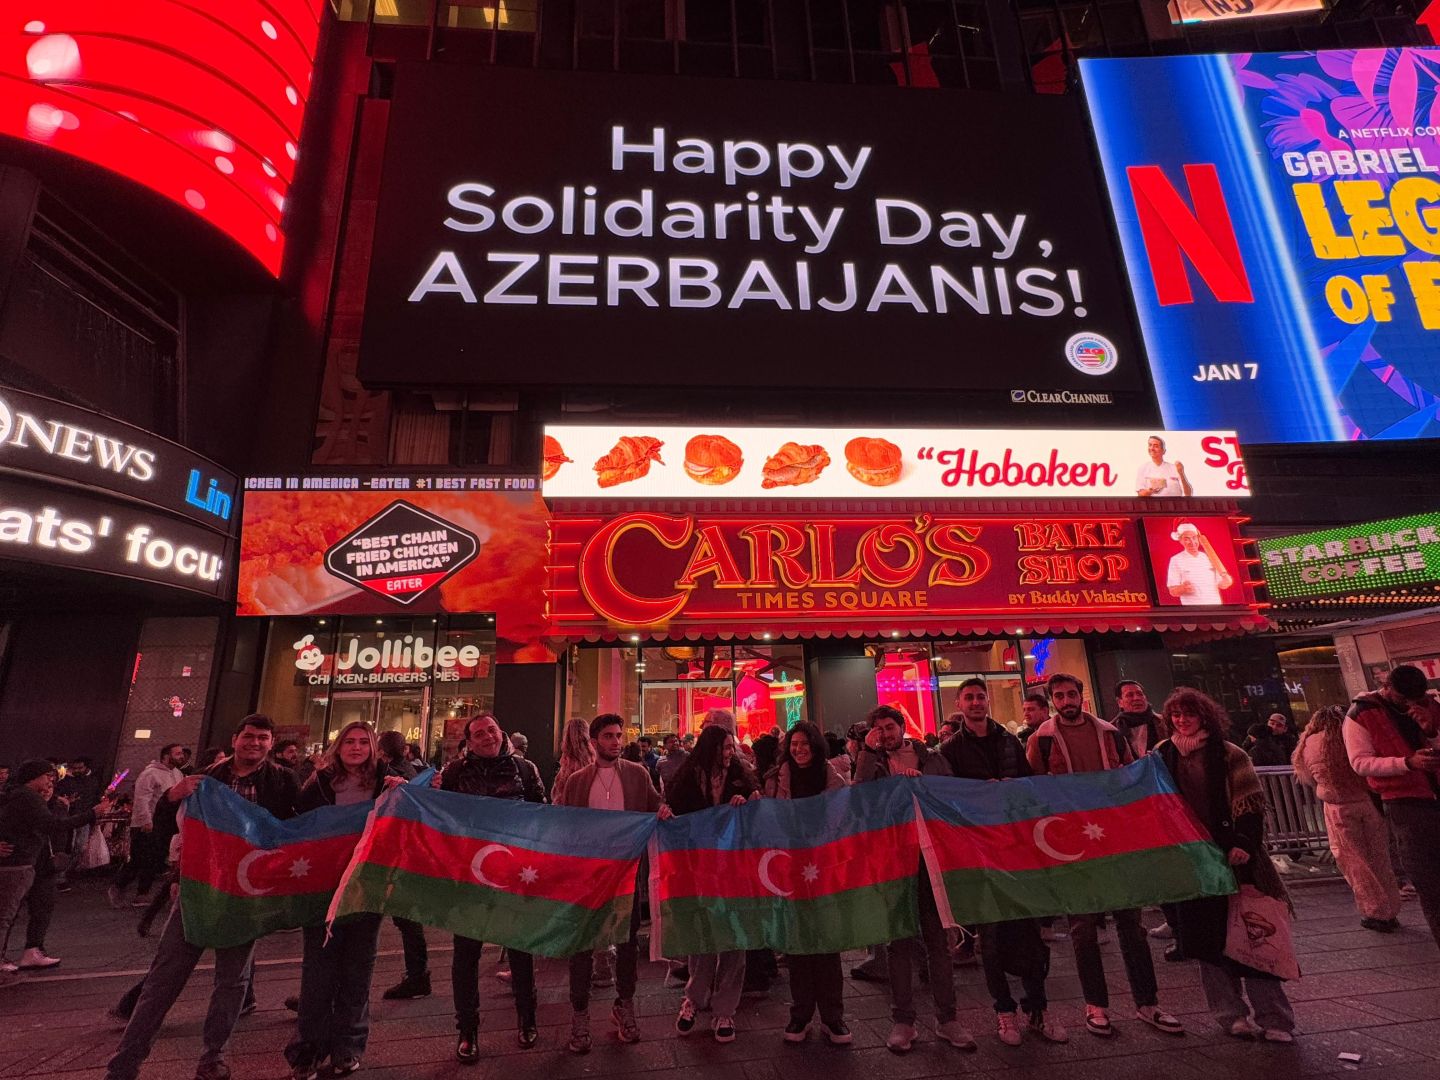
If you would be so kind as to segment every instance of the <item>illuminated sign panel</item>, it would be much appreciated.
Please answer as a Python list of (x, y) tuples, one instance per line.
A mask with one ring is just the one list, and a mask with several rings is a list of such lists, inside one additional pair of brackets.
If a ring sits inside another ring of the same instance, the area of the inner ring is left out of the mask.
[(1170, 0), (1170, 10), (1172, 22), (1181, 24), (1222, 21), (1279, 15), (1299, 14), (1326, 10), (1326, 0)]
[(0, 16), (0, 133), (77, 156), (138, 182), (205, 219), (240, 244), (276, 275), (283, 255), (282, 217), (294, 172), (324, 0), (199, 0), (195, 3), (147, 0), (122, 5), (104, 0), (14, 0)]
[(399, 64), (391, 112), (360, 354), (360, 377), (369, 384), (467, 385), (501, 383), (706, 386), (960, 388), (989, 391), (995, 407), (1033, 413), (1037, 401), (1080, 407), (1108, 403), (1150, 413), (1148, 389), (1091, 158), (1080, 106), (1069, 99), (734, 80), (667, 79), (437, 64)]
[(687, 427), (628, 425), (546, 427), (543, 472), (545, 498), (710, 499), (1038, 497), (1091, 498), (1204, 496), (1230, 498), (1250, 495), (1237, 439), (1233, 432), (974, 430)]
[(1165, 424), (1174, 428), (1234, 427), (1246, 444), (1419, 438), (1440, 435), (1440, 246), (1433, 220), (1440, 201), (1440, 133), (1432, 108), (1440, 78), (1440, 48), (1082, 60), (1081, 70)]
[[(550, 622), (555, 634), (641, 629), (676, 632), (882, 632), (895, 626), (962, 624), (989, 617), (1081, 623), (1102, 617), (1159, 614), (1134, 518), (1085, 514), (1023, 518), (940, 514), (806, 515), (671, 514), (642, 511), (606, 517), (558, 514), (551, 525)], [(1250, 604), (1242, 583), (1233, 594), (1205, 603), (1211, 609)], [(1223, 557), (1235, 566), (1235, 539), (1227, 530)]]
[(1271, 598), (1281, 600), (1361, 592), (1440, 581), (1440, 513), (1429, 513), (1257, 541)]
[(551, 662), (554, 658), (543, 643), (548, 514), (536, 476), (435, 473), (399, 475), (353, 472), (321, 475), (277, 475), (247, 477), (242, 511), (237, 613), (241, 615), (390, 615), (438, 612), (495, 614), (498, 658), (505, 662)]

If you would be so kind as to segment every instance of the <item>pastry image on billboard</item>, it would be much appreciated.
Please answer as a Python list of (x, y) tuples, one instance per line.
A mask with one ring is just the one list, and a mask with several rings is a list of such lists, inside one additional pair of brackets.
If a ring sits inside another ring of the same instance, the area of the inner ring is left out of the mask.
[(846, 466), (851, 475), (864, 484), (879, 487), (891, 485), (899, 480), (902, 468), (902, 453), (897, 445), (885, 439), (873, 437), (858, 437), (849, 441), (845, 447)]
[(562, 446), (553, 436), (545, 435), (543, 441), (542, 480), (547, 481), (553, 479), (563, 464), (573, 461), (566, 456)]
[(737, 475), (743, 466), (743, 455), (739, 446), (729, 439), (719, 435), (702, 434), (693, 437), (686, 443), (684, 467), (686, 474), (696, 482), (709, 485), (718, 485), (727, 483)]
[(815, 480), (830, 463), (830, 458), (826, 450), (821, 445), (801, 445), (794, 442), (786, 442), (763, 465), (762, 488), (769, 489), (782, 486), (795, 486), (807, 484)]
[(622, 436), (611, 451), (598, 460), (593, 467), (600, 487), (608, 488), (644, 477), (648, 474), (651, 461), (664, 465), (659, 453), (664, 442), (648, 436)]

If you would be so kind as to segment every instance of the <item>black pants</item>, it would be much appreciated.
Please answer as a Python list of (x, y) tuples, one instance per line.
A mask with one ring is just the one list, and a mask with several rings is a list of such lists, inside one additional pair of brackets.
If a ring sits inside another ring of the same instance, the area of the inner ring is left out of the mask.
[[(640, 889), (635, 891), (627, 942), (616, 945), (615, 979), (617, 1000), (628, 1001), (633, 999), (637, 984), (638, 954), (638, 933), (640, 922)], [(594, 950), (587, 950), (570, 956), (569, 980), (571, 1005), (576, 1012), (588, 1011), (593, 972)]]
[(892, 1018), (896, 1023), (914, 1024), (916, 1017), (914, 998), (914, 984), (922, 965), (928, 964), (929, 982), (937, 1023), (943, 1023), (956, 1018), (956, 996), (947, 936), (941, 922), (928, 878), (922, 875), (917, 890), (919, 925), (918, 937), (892, 942), (889, 946), (889, 969), (892, 1000)]
[[(55, 907), (58, 876), (52, 868), (45, 872), (38, 871), (23, 903), (27, 913), (26, 935), (24, 948), (44, 950), (45, 940)], [(9, 933), (0, 945), (0, 953), (9, 949)]]
[(1019, 970), (1024, 995), (1018, 1007), (1028, 1014), (1043, 1012), (1047, 1007), (1045, 984), (1048, 967), (1048, 951), (1041, 937), (1038, 923), (1033, 920), (1019, 920), (1010, 922), (986, 925), (980, 928), (982, 957), (987, 989), (992, 997), (996, 1013), (1012, 1013), (1017, 1011), (1017, 1005), (1011, 993), (1007, 972)]
[[(1146, 932), (1142, 926), (1139, 909), (1128, 909), (1113, 912), (1121, 952), (1136, 1007), (1154, 1006), (1157, 1002), (1157, 983)], [(1069, 929), (1085, 1004), (1105, 1008), (1109, 1007), (1108, 987), (1097, 936), (1101, 915), (1072, 915), (1069, 920)]]
[(843, 980), (840, 955), (836, 953), (807, 955), (788, 955), (788, 962), (792, 1001), (790, 1012), (790, 1021), (803, 1024), (809, 1023), (818, 1008), (821, 1021), (827, 1024), (837, 1024), (843, 1022)]
[(296, 1038), (285, 1049), (286, 1060), (294, 1066), (312, 1066), (327, 1059), (335, 1063), (362, 1056), (367, 1046), (369, 1030), (368, 1004), (381, 920), (381, 915), (361, 912), (336, 921), (332, 926), (305, 926)]
[[(483, 945), (480, 941), (456, 935), (453, 940), (452, 969), (452, 987), (457, 1029), (462, 1034), (473, 1035), (479, 1028), (479, 967)], [(512, 973), (512, 988), (515, 998), (518, 1024), (523, 1027), (534, 1025), (536, 1013), (536, 995), (532, 954), (510, 949), (507, 953)]]
[(136, 881), (138, 894), (146, 894), (165, 867), (170, 837), (156, 832), (131, 829), (130, 834), (130, 857), (113, 878), (113, 885), (118, 889), (123, 889), (132, 881)]
[(417, 979), (429, 976), (428, 949), (424, 928), (420, 923), (394, 916), (392, 920), (401, 937), (404, 959), (406, 979)]
[(1397, 840), (1405, 870), (1418, 895), (1420, 905), (1435, 941), (1440, 944), (1440, 800), (1398, 799), (1386, 802), (1386, 809), (1392, 829)]

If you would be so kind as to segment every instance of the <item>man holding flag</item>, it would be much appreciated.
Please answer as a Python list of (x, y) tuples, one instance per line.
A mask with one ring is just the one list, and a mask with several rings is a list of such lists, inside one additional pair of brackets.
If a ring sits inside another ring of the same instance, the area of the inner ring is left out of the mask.
[[(590, 723), (590, 733), (596, 756), (593, 762), (568, 775), (564, 784), (553, 793), (556, 805), (657, 814), (662, 820), (672, 815), (653, 785), (647, 767), (620, 758), (625, 742), (623, 718), (613, 713), (597, 715)], [(616, 945), (615, 975), (617, 996), (611, 1013), (621, 1043), (639, 1042), (640, 1034), (633, 1002), (637, 981), (638, 937), (641, 891), (637, 882), (627, 941)], [(586, 1054), (592, 1046), (589, 1021), (589, 999), (593, 969), (594, 949), (584, 949), (570, 957), (570, 999), (574, 1011), (568, 1048), (575, 1054)]]
[[(174, 904), (139, 997), (116, 1052), (107, 1065), (106, 1080), (136, 1080), (163, 1023), (205, 950), (186, 941), (180, 904)], [(269, 717), (253, 713), (241, 720), (232, 738), (232, 755), (212, 767), (205, 774), (281, 820), (295, 816), (300, 793), (293, 772), (269, 760), (275, 726)], [(229, 1080), (230, 1070), (224, 1059), (225, 1048), (240, 1013), (249, 978), (254, 946), (254, 941), (215, 950), (215, 982), (202, 1032), (203, 1051), (196, 1070), (196, 1080)], [(163, 798), (175, 803), (182, 802), (200, 786), (203, 776), (190, 776), (170, 787)]]
[[(547, 801), (536, 766), (513, 755), (510, 744), (493, 713), (480, 713), (471, 717), (465, 724), (465, 751), (462, 757), (448, 764), (437, 779), (441, 790), (476, 796), (539, 803)], [(472, 1065), (478, 1063), (479, 991), (479, 967), (483, 942), (457, 934), (453, 938), (452, 985), (458, 1035), (456, 1058), (461, 1064)], [(518, 1020), (518, 1044), (525, 1049), (533, 1047), (538, 1039), (533, 955), (512, 948), (508, 951)]]

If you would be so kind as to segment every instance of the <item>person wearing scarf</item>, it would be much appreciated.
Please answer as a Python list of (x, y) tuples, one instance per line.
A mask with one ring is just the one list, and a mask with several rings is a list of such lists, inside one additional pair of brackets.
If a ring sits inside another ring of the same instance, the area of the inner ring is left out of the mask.
[[(785, 1042), (798, 1043), (806, 1039), (811, 1021), (818, 1007), (822, 1033), (832, 1045), (849, 1045), (854, 1039), (843, 1018), (843, 980), (840, 953), (788, 955), (792, 1002), (789, 1022), (784, 1032)], [(817, 726), (802, 720), (788, 731), (783, 741), (780, 761), (768, 774), (765, 785), (765, 796), (780, 799), (810, 798), (849, 785), (826, 761), (827, 742)]]
[[(1262, 842), (1265, 795), (1246, 752), (1225, 740), (1222, 707), (1199, 691), (1183, 688), (1172, 693), (1161, 708), (1173, 734), (1155, 749), (1170, 771), (1180, 793), (1227, 859), (1239, 885), (1250, 884), (1264, 895), (1288, 901), (1286, 890)], [(1176, 905), (1176, 932), (1183, 955), (1200, 963), (1202, 986), (1208, 1005), (1220, 1026), (1233, 1036), (1282, 1043), (1293, 1042), (1294, 1014), (1281, 979), (1230, 960), (1225, 954), (1230, 898), (1221, 896), (1186, 901)]]

